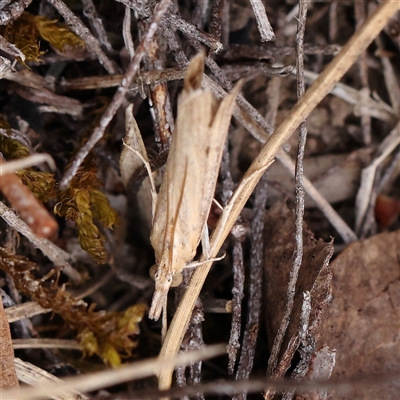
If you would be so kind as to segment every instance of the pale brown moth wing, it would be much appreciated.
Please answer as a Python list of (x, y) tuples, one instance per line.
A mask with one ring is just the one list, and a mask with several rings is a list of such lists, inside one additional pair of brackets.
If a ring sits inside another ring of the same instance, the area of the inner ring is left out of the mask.
[(203, 187), (203, 201), (201, 218), (205, 223), (208, 217), (215, 191), (216, 184), (219, 173), (220, 165), (224, 146), (227, 136), (236, 98), (240, 91), (242, 86), (242, 81), (239, 81), (232, 90), (220, 103), (217, 111), (213, 119), (212, 125), (207, 133), (209, 146), (212, 146), (213, 150), (209, 155), (208, 162), (204, 171), (204, 181), (209, 183)]
[(178, 115), (164, 179), (159, 192), (151, 236), (151, 241), (154, 248), (158, 267), (155, 277), (156, 288), (149, 317), (157, 320), (166, 304), (167, 293), (174, 275), (180, 272), (194, 257), (211, 206), (224, 145), (236, 96), (240, 89), (240, 84), (219, 104), (213, 94), (200, 88), (204, 65), (204, 55), (197, 55), (190, 65), (185, 78), (184, 89), (178, 101)]
[(166, 175), (160, 188), (151, 237), (151, 241), (155, 252), (157, 264), (166, 263), (171, 272), (180, 271), (194, 256), (201, 234), (202, 224), (198, 220), (201, 210), (202, 187), (204, 182), (201, 175), (207, 163), (204, 157), (205, 147), (209, 145), (206, 141), (209, 127), (212, 121), (214, 100), (212, 93), (203, 91), (200, 87), (204, 66), (204, 56), (200, 55), (194, 58), (188, 69), (185, 79), (184, 89), (178, 101), (178, 114), (166, 169)]

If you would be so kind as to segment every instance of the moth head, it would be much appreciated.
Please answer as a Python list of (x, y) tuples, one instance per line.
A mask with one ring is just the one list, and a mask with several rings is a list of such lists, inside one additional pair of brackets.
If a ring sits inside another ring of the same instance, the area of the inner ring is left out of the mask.
[[(155, 280), (156, 286), (156, 290), (161, 289), (159, 290), (164, 290), (168, 291), (169, 287), (175, 287), (179, 286), (182, 282), (183, 278), (181, 272), (173, 273), (166, 271), (155, 264), (150, 268), (149, 274), (151, 278)], [(164, 289), (160, 288), (164, 287)]]

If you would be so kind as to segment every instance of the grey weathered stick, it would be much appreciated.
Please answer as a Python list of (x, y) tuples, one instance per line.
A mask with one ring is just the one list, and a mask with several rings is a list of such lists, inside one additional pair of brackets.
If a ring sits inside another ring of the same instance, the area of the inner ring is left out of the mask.
[(60, 182), (60, 188), (62, 189), (66, 188), (70, 181), (76, 173), (80, 165), (95, 145), (103, 136), (106, 128), (122, 103), (131, 84), (140, 67), (140, 63), (146, 51), (146, 47), (156, 32), (159, 23), (170, 5), (170, 0), (162, 0), (156, 9), (148, 30), (140, 43), (123, 79), (120, 86), (102, 117), (98, 126), (93, 132), (87, 142), (81, 148), (76, 155), (74, 160), (69, 169), (66, 170), (63, 177)]
[[(62, 80), (60, 84), (60, 88), (66, 90), (88, 90), (112, 87), (116, 87), (120, 85), (123, 78), (123, 74), (116, 74), (118, 75), (106, 76), (98, 76), (79, 78), (68, 80)], [(175, 68), (167, 68), (162, 71), (157, 70), (147, 71), (140, 71), (140, 83), (136, 80), (131, 85), (129, 89), (131, 91), (136, 91), (140, 89), (143, 84), (155, 84), (161, 82), (165, 82), (183, 79), (184, 73), (181, 69)], [(132, 46), (132, 59), (134, 55), (134, 49)], [(6, 77), (8, 80), (8, 75)]]
[(0, 25), (6, 25), (20, 17), (20, 16), (24, 11), (30, 4), (33, 0), (15, 0), (9, 5), (8, 5), (1, 9), (0, 14)]
[(57, 266), (63, 267), (65, 272), (74, 282), (81, 282), (81, 276), (69, 263), (71, 260), (71, 256), (48, 240), (43, 238), (41, 238), (34, 234), (31, 228), (24, 222), (10, 209), (4, 203), (0, 202), (0, 217), (11, 227), (26, 237), (35, 247), (39, 249)]
[[(303, 165), (304, 153), (307, 136), (307, 131), (306, 120), (303, 120), (300, 125), (300, 132), (297, 155), (295, 178), (295, 191), (296, 195), (295, 202), (295, 246), (293, 256), (293, 264), (290, 271), (290, 276), (287, 291), (287, 301), (283, 316), (277, 333), (275, 337), (268, 363), (268, 367), (267, 374), (272, 376), (278, 360), (278, 356), (290, 319), (293, 308), (296, 285), (299, 272), (303, 258), (303, 228), (304, 206), (303, 169)], [(299, 100), (303, 96), (305, 91), (304, 74), (304, 55), (303, 48), (307, 9), (307, 1), (300, 0), (298, 21), (296, 39), (296, 54), (297, 58), (296, 62), (297, 74), (297, 95)]]
[[(347, 43), (296, 105), (288, 114), (264, 146), (247, 171), (244, 177), (221, 216), (211, 239), (211, 256), (215, 257), (229, 233), (248, 198), (249, 198), (265, 169), (272, 161), (280, 148), (290, 137), (300, 124), (327, 94), (350, 67), (386, 24), (389, 19), (400, 7), (400, 3), (386, 1), (379, 6)], [(175, 314), (167, 334), (160, 353), (160, 358), (165, 358), (177, 353), (189, 320), (193, 308), (212, 263), (208, 262), (197, 267), (191, 278), (190, 284)], [(169, 388), (171, 384), (172, 369), (165, 368), (159, 375), (159, 388)]]
[(267, 42), (270, 41), (275, 41), (276, 37), (270, 24), (266, 13), (265, 8), (261, 0), (250, 0), (256, 19), (259, 32), (261, 36), (261, 41)]
[[(248, 379), (253, 367), (256, 345), (258, 337), (260, 315), (262, 306), (263, 255), (264, 241), (264, 215), (267, 198), (267, 175), (265, 174), (261, 179), (255, 191), (254, 212), (251, 229), (250, 271), (248, 308), (248, 312), (245, 331), (243, 337), (242, 350), (239, 364), (235, 380)], [(248, 393), (244, 392), (235, 397), (236, 400), (245, 400)]]
[[(166, 14), (165, 18), (167, 23), (175, 29), (180, 30), (184, 35), (194, 39), (202, 43), (208, 47), (215, 52), (218, 52), (222, 48), (222, 44), (211, 35), (197, 28), (197, 27), (181, 18), (179, 14), (172, 9), (172, 12)], [(144, 17), (149, 17), (151, 8), (156, 3), (152, 1), (124, 0), (116, 0), (120, 2), (136, 11), (140, 15)]]
[(122, 32), (125, 46), (131, 59), (134, 57), (135, 52), (134, 48), (134, 44), (131, 31), (131, 15), (132, 11), (129, 7), (125, 6), (125, 13), (123, 21), (123, 25)]
[(108, 52), (112, 52), (113, 50), (110, 42), (109, 42), (105, 28), (104, 28), (102, 20), (97, 13), (95, 6), (92, 0), (82, 0), (83, 8), (83, 14), (87, 17), (89, 22), (92, 27), (93, 31), (95, 31), (100, 42), (102, 46), (106, 48)]
[(234, 371), (238, 349), (240, 348), (241, 321), (242, 309), (242, 302), (244, 295), (244, 288), (245, 276), (243, 254), (243, 245), (239, 238), (234, 237), (233, 241), (232, 260), (234, 281), (232, 291), (232, 318), (229, 342), (227, 346), (228, 358), (228, 373), (233, 375)]
[[(1, 50), (15, 57), (20, 57), (22, 61), (25, 61), (25, 56), (21, 51), (21, 50), (17, 48), (14, 44), (8, 42), (4, 37), (0, 35), (0, 46)], [(1, 10), (0, 12), (1, 14)]]
[(117, 71), (110, 59), (106, 55), (101, 48), (99, 41), (91, 34), (89, 30), (82, 22), (68, 7), (62, 0), (46, 0), (55, 7), (60, 15), (64, 18), (65, 22), (73, 32), (81, 38), (85, 43), (87, 50), (98, 58), (99, 62), (104, 66), (108, 73), (113, 74), (117, 73)]

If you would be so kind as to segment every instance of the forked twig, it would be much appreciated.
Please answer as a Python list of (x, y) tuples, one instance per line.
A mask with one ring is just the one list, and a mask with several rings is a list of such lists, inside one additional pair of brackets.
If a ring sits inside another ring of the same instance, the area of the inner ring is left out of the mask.
[(66, 23), (74, 33), (80, 37), (85, 43), (87, 50), (92, 54), (96, 56), (99, 61), (110, 74), (115, 74), (117, 71), (111, 60), (107, 56), (103, 51), (98, 40), (94, 37), (86, 26), (82, 23), (81, 19), (76, 16), (63, 1), (59, 0), (48, 0), (48, 2), (56, 8), (58, 12), (64, 19)]
[(140, 43), (123, 79), (120, 86), (102, 117), (98, 126), (93, 132), (87, 142), (80, 149), (76, 155), (74, 160), (69, 169), (66, 170), (63, 177), (60, 182), (60, 188), (65, 189), (86, 157), (95, 145), (103, 136), (106, 128), (121, 105), (130, 86), (139, 69), (141, 61), (146, 51), (146, 47), (156, 33), (159, 24), (163, 16), (171, 4), (170, 0), (161, 0), (155, 10), (154, 15), (147, 31)]
[[(288, 140), (294, 131), (300, 124), (327, 94), (378, 34), (387, 23), (389, 19), (400, 7), (400, 3), (388, 0), (380, 5), (377, 9), (365, 22), (360, 29), (352, 37), (295, 106), (287, 115), (275, 132), (266, 143), (247, 171), (238, 187), (223, 212), (211, 239), (211, 256), (215, 257), (229, 233), (242, 209), (256, 186), (267, 166), (271, 163), (282, 145)], [(183, 337), (195, 303), (207, 275), (213, 262), (208, 262), (197, 268), (193, 274), (189, 285), (174, 316), (162, 347), (160, 354), (161, 359), (170, 357), (178, 352)], [(172, 368), (164, 368), (159, 375), (159, 387), (165, 389), (170, 387), (172, 376)]]

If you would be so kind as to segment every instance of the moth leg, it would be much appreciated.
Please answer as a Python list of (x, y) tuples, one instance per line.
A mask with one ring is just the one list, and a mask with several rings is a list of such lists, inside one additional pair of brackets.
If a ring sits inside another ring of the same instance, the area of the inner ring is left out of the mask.
[(207, 221), (204, 225), (201, 238), (202, 248), (206, 259), (209, 259), (210, 257), (210, 241), (208, 228), (207, 223)]
[(222, 256), (214, 258), (210, 258), (203, 261), (196, 261), (188, 264), (183, 268), (194, 268), (207, 263), (210, 262), (220, 261), (221, 260), (225, 258), (226, 254), (225, 251), (224, 254)]
[(161, 332), (162, 342), (163, 344), (167, 331), (167, 297), (163, 305), (162, 314), (162, 328)]

